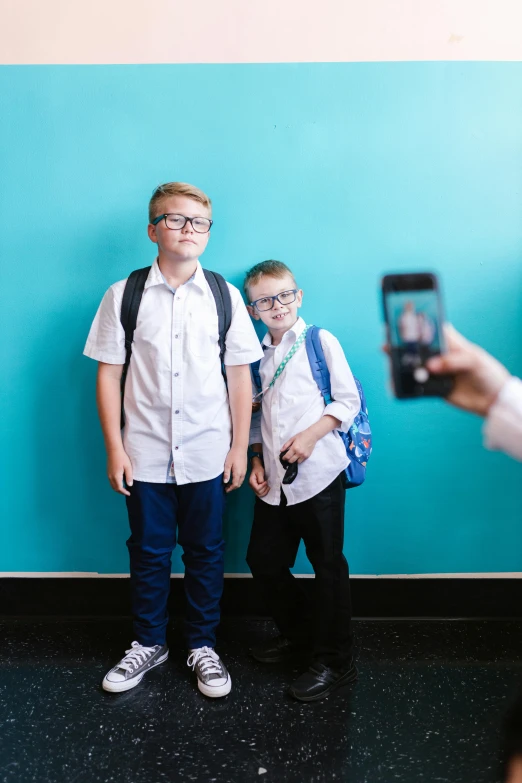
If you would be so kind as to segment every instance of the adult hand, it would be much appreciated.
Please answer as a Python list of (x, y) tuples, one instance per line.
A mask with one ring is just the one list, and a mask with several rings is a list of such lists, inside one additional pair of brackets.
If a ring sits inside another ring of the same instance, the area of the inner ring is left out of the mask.
[[(223, 481), (227, 485), (225, 489), (227, 493), (237, 489), (241, 486), (245, 477), (247, 468), (247, 448), (237, 447), (232, 446), (225, 460)], [(233, 479), (229, 485), (230, 479)]]
[(133, 483), (133, 475), (131, 461), (123, 448), (120, 448), (109, 451), (107, 461), (107, 473), (112, 489), (117, 492), (126, 496), (130, 496), (130, 492), (123, 486), (123, 478), (125, 477), (126, 484), (130, 487)]
[(502, 364), (480, 347), (468, 341), (450, 325), (446, 325), (444, 329), (447, 345), (447, 353), (433, 358), (427, 362), (427, 366), (432, 374), (447, 374), (453, 376), (455, 381), (453, 390), (446, 399), (455, 406), (482, 416), (486, 416), (502, 388), (511, 375)]

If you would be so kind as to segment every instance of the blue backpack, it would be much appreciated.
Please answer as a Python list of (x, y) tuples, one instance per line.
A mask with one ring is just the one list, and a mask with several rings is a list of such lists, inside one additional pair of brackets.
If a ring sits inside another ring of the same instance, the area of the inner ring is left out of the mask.
[[(372, 438), (365, 396), (361, 385), (358, 379), (354, 378), (360, 398), (361, 408), (348, 432), (337, 431), (343, 442), (350, 462), (344, 473), (344, 485), (346, 489), (359, 486), (364, 482), (366, 475), (366, 465), (372, 451)], [(320, 328), (315, 326), (310, 326), (306, 335), (305, 343), (312, 375), (320, 390), (326, 406), (332, 402), (330, 375), (319, 336)], [(254, 382), (260, 392), (262, 387), (259, 369), (260, 365), (260, 359), (251, 365)]]

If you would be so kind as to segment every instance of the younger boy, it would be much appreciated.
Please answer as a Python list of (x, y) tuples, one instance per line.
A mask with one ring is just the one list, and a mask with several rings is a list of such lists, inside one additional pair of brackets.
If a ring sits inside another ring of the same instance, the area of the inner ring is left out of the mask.
[[(247, 274), (244, 285), (252, 317), (263, 322), (269, 329), (262, 342), (264, 354), (259, 367), (262, 390), (261, 411), (253, 417), (251, 428), (252, 469), (249, 482), (256, 495), (253, 526), (246, 560), (255, 579), (261, 585), (280, 635), (251, 651), (258, 662), (275, 662), (310, 653), (310, 668), (294, 682), (289, 691), (296, 699), (306, 702), (322, 699), (336, 688), (355, 679), (357, 674), (352, 655), (351, 606), (348, 564), (343, 553), (345, 491), (341, 477), (349, 462), (345, 448), (337, 430), (348, 431), (360, 409), (360, 399), (354, 379), (338, 340), (326, 330), (320, 330), (320, 338), (331, 378), (332, 403), (326, 406), (312, 374), (304, 341), (305, 323), (298, 315), (303, 296), (289, 268), (279, 261), (267, 261), (256, 265)], [(315, 573), (314, 600), (311, 606), (301, 584), (290, 572), (302, 539)], [(286, 471), (280, 460), (282, 452), (286, 463), (298, 463), (298, 473), (293, 482), (282, 484)], [(295, 345), (299, 345), (278, 376), (278, 370)]]
[(222, 530), (225, 484), (230, 481), (227, 491), (239, 488), (246, 472), (251, 403), (250, 363), (260, 357), (261, 349), (238, 290), (228, 284), (232, 308), (231, 325), (227, 333), (224, 357), (229, 392), (222, 376), (216, 303), (198, 259), (207, 246), (211, 224), (211, 201), (201, 190), (185, 183), (171, 182), (156, 188), (149, 205), (148, 237), (158, 246), (158, 255), (148, 275), (140, 304), (125, 387), (123, 440), (120, 428), (120, 381), (126, 355), (124, 331), (120, 319), (125, 280), (116, 283), (106, 292), (92, 326), (84, 353), (99, 362), (97, 389), (98, 408), (108, 456), (108, 474), (112, 489), (126, 496), (131, 535), (127, 542), (130, 556), (131, 594), (135, 639), (123, 658), (106, 675), (102, 684), (106, 691), (119, 692), (135, 687), (149, 670), (168, 659), (166, 636), (172, 551), (178, 539), (184, 550), (185, 577), (184, 584), (187, 603), (185, 630), (189, 652), (188, 665), (196, 671), (200, 691), (213, 698), (227, 695), (232, 687), (229, 673), (214, 649), (223, 583), (224, 544)]

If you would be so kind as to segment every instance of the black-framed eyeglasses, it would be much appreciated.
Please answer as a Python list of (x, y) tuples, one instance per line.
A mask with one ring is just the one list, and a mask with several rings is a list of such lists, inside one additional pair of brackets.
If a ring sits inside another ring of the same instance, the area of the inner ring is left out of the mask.
[(276, 300), (281, 304), (284, 305), (293, 303), (296, 299), (298, 289), (294, 289), (290, 290), (284, 291), (277, 295), (269, 297), (264, 297), (249, 303), (251, 306), (256, 308), (260, 312), (272, 309)]
[(169, 213), (158, 216), (152, 221), (152, 225), (156, 225), (163, 219), (164, 219), (166, 227), (171, 230), (180, 230), (189, 222), (195, 232), (203, 234), (209, 232), (213, 222), (211, 219), (200, 217), (193, 217), (193, 218), (178, 214)]

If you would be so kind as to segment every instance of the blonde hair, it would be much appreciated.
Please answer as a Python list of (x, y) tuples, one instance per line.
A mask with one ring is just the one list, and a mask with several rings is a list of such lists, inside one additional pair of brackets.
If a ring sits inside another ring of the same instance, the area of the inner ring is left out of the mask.
[(275, 260), (268, 260), (259, 263), (254, 266), (247, 272), (243, 285), (247, 300), (250, 300), (249, 285), (255, 285), (260, 281), (262, 277), (267, 276), (278, 278), (282, 278), (288, 275), (292, 278), (295, 286), (297, 287), (294, 275), (288, 266), (282, 262)]
[(177, 196), (183, 196), (191, 199), (203, 205), (208, 209), (210, 214), (212, 213), (212, 204), (210, 198), (200, 189), (188, 183), (176, 182), (168, 182), (157, 187), (154, 191), (149, 203), (149, 222), (152, 222), (158, 215), (160, 211), (157, 206), (166, 198)]

